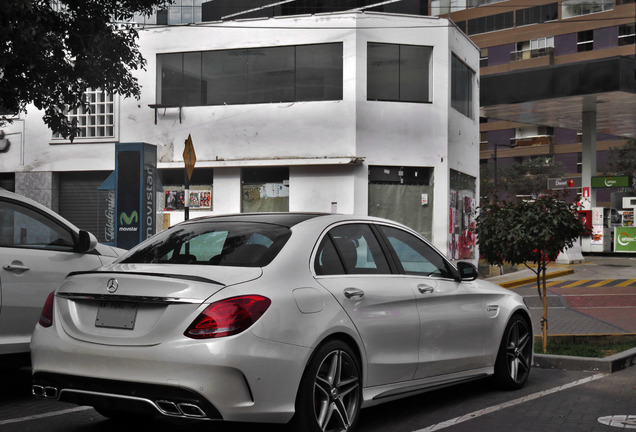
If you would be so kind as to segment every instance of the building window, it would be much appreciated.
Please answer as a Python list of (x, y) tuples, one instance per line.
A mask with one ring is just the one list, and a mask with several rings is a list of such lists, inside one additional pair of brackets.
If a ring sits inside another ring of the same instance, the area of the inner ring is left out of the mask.
[(452, 59), (451, 88), (451, 106), (469, 118), (473, 118), (474, 114), (473, 109), (473, 85), (475, 73), (458, 58), (453, 54)]
[(483, 68), (488, 66), (488, 48), (482, 48), (480, 51), (480, 68)]
[(516, 25), (517, 27), (557, 20), (558, 18), (558, 3), (553, 3), (549, 4), (523, 9), (515, 11)]
[(502, 30), (514, 27), (514, 13), (512, 12), (503, 13), (469, 20), (467, 25), (468, 35), (472, 35)]
[(577, 52), (589, 51), (593, 50), (594, 38), (594, 34), (593, 30), (578, 32), (577, 47)]
[(631, 24), (627, 24), (619, 26), (619, 30), (618, 43), (619, 46), (631, 45), (635, 44), (636, 28), (636, 24), (632, 23)]
[(562, 19), (565, 19), (578, 16), (601, 12), (608, 11), (613, 9), (613, 0), (564, 0), (562, 3)]
[(431, 83), (430, 66), (432, 47), (421, 46), (372, 43), (368, 43), (367, 62), (367, 99), (381, 101), (420, 102), (431, 102), (430, 89)]
[(289, 167), (255, 167), (255, 168), (242, 168), (242, 213), (265, 212), (289, 212)]
[[(81, 107), (68, 111), (67, 115), (70, 121), (78, 127), (79, 131), (75, 138), (115, 138), (115, 133), (114, 122), (115, 118), (114, 109), (114, 99), (113, 95), (99, 90), (88, 89), (84, 94), (85, 99), (88, 103), (88, 107)], [(55, 133), (53, 138), (61, 138), (61, 134)]]
[(305, 101), (342, 100), (343, 80), (342, 43), (211, 51), (157, 55), (157, 104), (172, 106), (188, 106), (267, 103)]
[(473, 8), (482, 6), (490, 4), (502, 2), (507, 0), (468, 0), (468, 6), (469, 8)]
[(517, 42), (517, 50), (511, 53), (513, 62), (514, 61), (546, 56), (551, 55), (554, 51), (554, 37), (546, 37), (528, 41)]

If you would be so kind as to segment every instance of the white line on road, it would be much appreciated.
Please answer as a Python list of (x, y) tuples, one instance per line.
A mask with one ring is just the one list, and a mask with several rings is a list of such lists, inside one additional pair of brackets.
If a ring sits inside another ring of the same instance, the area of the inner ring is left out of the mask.
[(513, 400), (497, 405), (480, 410), (452, 419), (415, 431), (413, 432), (431, 432), (443, 429), (488, 414), (533, 400), (580, 385), (605, 377), (608, 374), (598, 374), (543, 391), (539, 392)]
[(4, 420), (0, 420), (0, 425), (4, 425), (40, 419), (55, 416), (84, 411), (92, 409), (92, 407), (84, 406), (79, 407), (57, 411), (36, 415), (28, 416), (19, 418)]

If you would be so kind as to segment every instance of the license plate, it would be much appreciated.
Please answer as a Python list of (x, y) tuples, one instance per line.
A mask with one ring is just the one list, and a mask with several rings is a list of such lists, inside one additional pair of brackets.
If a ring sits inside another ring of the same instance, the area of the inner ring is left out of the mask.
[(137, 313), (137, 303), (113, 302), (100, 302), (98, 309), (95, 324), (96, 327), (102, 327), (120, 329), (127, 329), (132, 330), (134, 329)]

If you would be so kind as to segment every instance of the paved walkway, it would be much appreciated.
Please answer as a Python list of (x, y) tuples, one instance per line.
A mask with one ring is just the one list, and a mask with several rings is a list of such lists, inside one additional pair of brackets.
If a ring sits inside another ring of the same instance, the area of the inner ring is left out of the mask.
[[(548, 334), (553, 335), (573, 334), (578, 335), (603, 334), (621, 334), (636, 333), (636, 258), (632, 255), (618, 256), (585, 256), (584, 263), (572, 264), (550, 264), (548, 271), (547, 291), (548, 297)], [(540, 326), (542, 314), (542, 301), (536, 288), (536, 275), (529, 269), (487, 279), (515, 291), (522, 295), (532, 314), (535, 334), (540, 334)]]

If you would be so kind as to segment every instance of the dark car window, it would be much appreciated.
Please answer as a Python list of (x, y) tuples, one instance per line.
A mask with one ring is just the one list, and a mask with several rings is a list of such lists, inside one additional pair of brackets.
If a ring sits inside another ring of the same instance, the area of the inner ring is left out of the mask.
[(142, 244), (123, 259), (122, 263), (162, 263), (216, 265), (227, 266), (260, 267), (269, 264), (281, 249), (291, 235), (291, 231), (285, 227), (265, 223), (247, 222), (201, 222), (179, 225), (171, 228), (155, 236)]
[(379, 227), (381, 231), (387, 238), (405, 274), (414, 275), (431, 276), (447, 278), (453, 278), (453, 275), (447, 263), (440, 254), (425, 242), (411, 234), (396, 228), (380, 225)]
[(388, 263), (375, 236), (369, 226), (364, 224), (347, 224), (333, 228), (323, 240), (318, 250), (314, 267), (317, 275), (350, 274), (391, 274)]
[(13, 247), (54, 250), (61, 251), (71, 251), (75, 248), (73, 238), (70, 231), (44, 215), (34, 210), (9, 201), (0, 200), (0, 246), (7, 247)]

